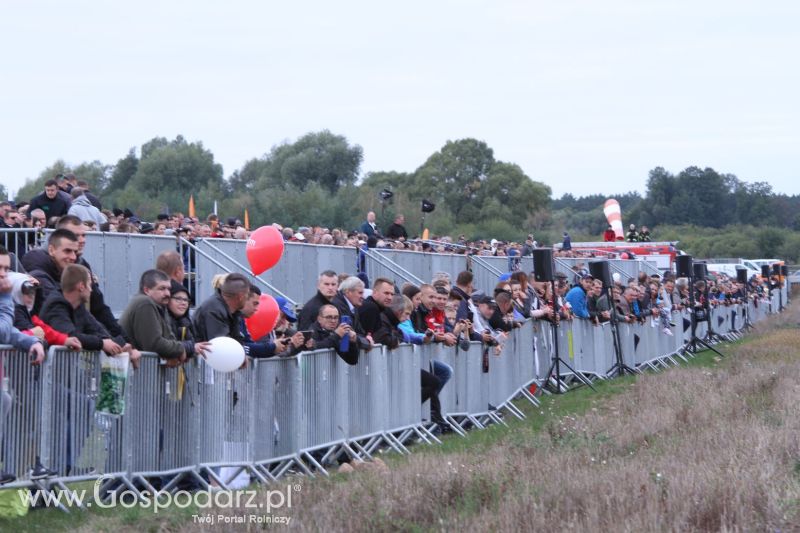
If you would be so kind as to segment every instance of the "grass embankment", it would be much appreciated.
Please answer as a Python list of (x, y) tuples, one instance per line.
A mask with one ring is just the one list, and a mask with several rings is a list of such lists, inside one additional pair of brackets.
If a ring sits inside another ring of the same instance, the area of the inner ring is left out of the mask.
[[(527, 419), (470, 433), (468, 438), (448, 437), (442, 446), (417, 446), (410, 457), (385, 456), (390, 470), (366, 469), (328, 479), (298, 480), (303, 486), (294, 497), (292, 507), (275, 510), (272, 514), (291, 517), (291, 525), (302, 530), (437, 530), (562, 531), (672, 531), (763, 530), (800, 531), (800, 419), (796, 412), (800, 399), (800, 373), (798, 311), (793, 309), (763, 324), (743, 342), (721, 348), (729, 357), (722, 359), (707, 351), (685, 366), (665, 372), (598, 383), (596, 394), (585, 387), (565, 395), (545, 397), (541, 408), (526, 407)], [(135, 509), (84, 513), (65, 518), (57, 511), (37, 511), (19, 522), (0, 522), (1, 530), (25, 530), (135, 531), (258, 530), (264, 525), (197, 524), (190, 515), (208, 510), (171, 510), (157, 514)], [(247, 516), (252, 512), (239, 509), (216, 509), (212, 515)]]

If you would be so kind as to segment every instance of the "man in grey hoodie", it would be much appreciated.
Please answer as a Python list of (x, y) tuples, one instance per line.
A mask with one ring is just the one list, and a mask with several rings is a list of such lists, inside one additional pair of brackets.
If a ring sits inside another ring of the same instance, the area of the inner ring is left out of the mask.
[(107, 223), (107, 218), (98, 208), (93, 205), (89, 199), (84, 193), (84, 189), (75, 186), (71, 191), (72, 199), (72, 204), (69, 209), (68, 214), (76, 216), (83, 221), (93, 221), (98, 229), (103, 224)]

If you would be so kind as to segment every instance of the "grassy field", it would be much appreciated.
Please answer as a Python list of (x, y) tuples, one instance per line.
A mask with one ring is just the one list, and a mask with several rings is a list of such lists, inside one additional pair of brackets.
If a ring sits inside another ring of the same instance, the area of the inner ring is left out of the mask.
[[(799, 312), (795, 308), (767, 322), (744, 341), (722, 348), (728, 357), (721, 359), (708, 351), (683, 367), (658, 374), (602, 382), (595, 393), (585, 387), (565, 395), (545, 397), (541, 409), (525, 408), (528, 419), (469, 433), (468, 438), (448, 437), (442, 446), (417, 446), (412, 456), (385, 455), (386, 468), (367, 467), (326, 479), (295, 479), (260, 490), (255, 501), (264, 505), (276, 501), (268, 490), (294, 489), (292, 506), (274, 510), (271, 515), (289, 518), (292, 529), (315, 531), (430, 530), (564, 531), (800, 531), (800, 419), (796, 411), (800, 403)], [(157, 515), (139, 508), (64, 514), (57, 511), (37, 511), (18, 521), (0, 521), (1, 531), (205, 531), (258, 530), (276, 525), (219, 523), (216, 516), (245, 517), (253, 513), (239, 509), (213, 509), (214, 524), (197, 524), (191, 515), (208, 513), (209, 509), (166, 510)]]

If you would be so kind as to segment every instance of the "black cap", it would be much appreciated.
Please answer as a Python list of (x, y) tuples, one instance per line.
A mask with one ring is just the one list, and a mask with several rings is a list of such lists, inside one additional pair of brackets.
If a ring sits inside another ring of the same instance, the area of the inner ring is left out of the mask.
[(495, 302), (492, 298), (487, 295), (483, 294), (481, 294), (473, 297), (472, 299), (475, 304), (486, 304), (491, 305), (495, 304)]

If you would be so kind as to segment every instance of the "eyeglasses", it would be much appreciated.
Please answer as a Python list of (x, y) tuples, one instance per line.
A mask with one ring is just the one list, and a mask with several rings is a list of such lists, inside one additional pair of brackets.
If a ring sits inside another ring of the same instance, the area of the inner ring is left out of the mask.
[(189, 302), (189, 299), (185, 297), (172, 297), (171, 299), (178, 302), (187, 303)]
[(339, 319), (339, 315), (323, 315), (323, 317), (321, 318), (328, 320), (337, 320)]

